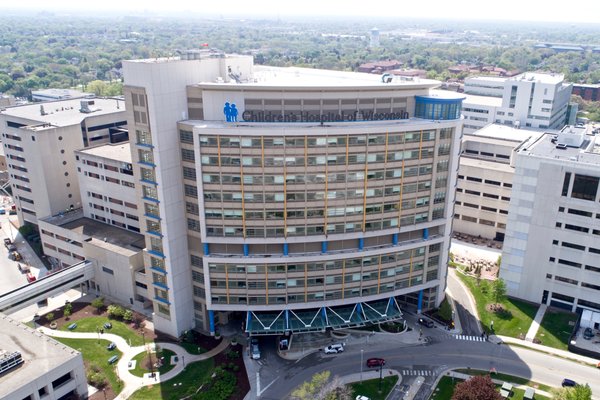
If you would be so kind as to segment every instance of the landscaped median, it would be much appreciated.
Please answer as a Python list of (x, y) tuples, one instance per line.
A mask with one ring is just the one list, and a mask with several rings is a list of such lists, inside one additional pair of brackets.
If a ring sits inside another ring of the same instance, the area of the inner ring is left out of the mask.
[[(78, 332), (85, 332), (100, 333), (101, 329), (105, 333), (109, 333), (117, 335), (123, 338), (132, 346), (140, 346), (144, 344), (144, 340), (142, 336), (132, 328), (129, 324), (102, 316), (95, 316), (78, 319), (76, 322), (77, 326), (73, 331)], [(70, 321), (59, 326), (59, 330), (68, 331), (68, 328), (71, 323)], [(104, 328), (104, 324), (110, 323), (111, 328)]]
[(371, 400), (385, 400), (398, 381), (398, 376), (396, 375), (384, 377), (381, 383), (379, 378), (367, 380), (360, 382), (353, 383), (349, 385), (352, 391), (352, 399), (354, 399), (360, 395), (364, 396)]
[[(533, 388), (536, 391), (534, 399), (539, 400), (551, 400), (538, 392), (541, 391), (548, 393), (553, 389), (549, 386), (530, 381), (524, 378), (505, 374), (494, 373), (492, 374), (486, 371), (476, 370), (459, 370), (451, 371), (458, 373), (461, 377), (456, 377), (448, 375), (441, 377), (429, 400), (450, 400), (454, 393), (456, 386), (460, 383), (464, 382), (466, 377), (481, 376), (489, 376), (494, 382), (499, 398), (502, 385), (502, 383), (506, 382), (512, 385), (510, 400), (524, 400), (525, 387)], [(513, 387), (518, 385), (521, 387)]]

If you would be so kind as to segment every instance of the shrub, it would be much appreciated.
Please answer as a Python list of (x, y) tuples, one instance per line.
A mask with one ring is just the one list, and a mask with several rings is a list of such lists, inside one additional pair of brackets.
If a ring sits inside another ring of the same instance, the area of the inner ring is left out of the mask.
[(125, 311), (125, 310), (122, 306), (114, 304), (110, 304), (107, 309), (109, 318), (122, 319), (124, 315)]
[(69, 319), (72, 313), (70, 309), (66, 308), (65, 308), (63, 312), (63, 316), (64, 316), (66, 320), (70, 320)]
[(101, 389), (107, 385), (107, 384), (106, 380), (104, 376), (101, 372), (93, 371), (90, 370), (87, 374), (87, 380), (90, 384), (91, 385), (97, 388)]
[(133, 312), (130, 310), (128, 309), (124, 311), (123, 316), (122, 315), (123, 320), (128, 321), (132, 321), (133, 319)]
[(240, 355), (239, 352), (232, 350), (231, 350), (227, 352), (226, 355), (228, 359), (235, 359), (239, 358)]
[(50, 312), (46, 314), (45, 317), (48, 322), (52, 322), (54, 320), (55, 316), (53, 312)]
[(96, 308), (98, 314), (100, 314), (101, 310), (104, 306), (104, 301), (103, 297), (98, 297), (91, 302), (92, 307)]

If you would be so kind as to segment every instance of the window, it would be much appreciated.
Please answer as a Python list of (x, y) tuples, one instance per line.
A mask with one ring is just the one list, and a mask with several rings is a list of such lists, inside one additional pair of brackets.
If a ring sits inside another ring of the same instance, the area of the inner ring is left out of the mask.
[(111, 269), (107, 267), (103, 266), (102, 269), (102, 271), (110, 275), (114, 275), (114, 271)]
[(586, 200), (595, 200), (600, 180), (600, 178), (589, 176), (576, 174), (574, 179), (571, 197)]
[(571, 243), (562, 241), (562, 246), (565, 247), (570, 248), (578, 250), (585, 251), (585, 246), (583, 246), (576, 244)]
[(578, 281), (568, 278), (559, 276), (555, 276), (554, 280), (555, 279), (557, 281), (562, 282), (573, 285), (578, 285)]
[(180, 141), (183, 143), (189, 144), (193, 144), (193, 133), (194, 132), (181, 129), (179, 132), (180, 136)]
[(571, 177), (571, 173), (566, 172), (565, 177), (563, 182), (563, 186), (561, 195), (563, 196), (567, 196), (570, 184)]
[(55, 390), (66, 383), (72, 379), (71, 374), (70, 372), (66, 374), (53, 381), (52, 384), (53, 389)]

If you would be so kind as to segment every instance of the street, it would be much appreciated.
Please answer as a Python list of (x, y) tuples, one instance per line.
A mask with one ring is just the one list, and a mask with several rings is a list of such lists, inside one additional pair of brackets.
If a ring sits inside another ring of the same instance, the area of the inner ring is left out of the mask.
[[(467, 340), (460, 340), (441, 331), (431, 337), (431, 344), (399, 348), (382, 343), (370, 344), (364, 351), (364, 360), (371, 357), (381, 357), (386, 359), (386, 368), (394, 369), (400, 372), (403, 377), (403, 383), (408, 383), (417, 376), (424, 376), (425, 382), (417, 398), (427, 398), (431, 387), (437, 375), (444, 370), (452, 368), (470, 368), (488, 370), (495, 368), (498, 372), (522, 376), (534, 381), (558, 387), (564, 377), (569, 377), (581, 383), (589, 383), (594, 393), (600, 393), (600, 384), (598, 380), (599, 371), (594, 368), (527, 349)], [(283, 399), (290, 395), (291, 391), (303, 382), (309, 380), (314, 373), (328, 370), (339, 376), (360, 372), (361, 362), (360, 349), (348, 347), (345, 352), (337, 355), (331, 356), (320, 353), (313, 353), (296, 363), (288, 362), (280, 366), (277, 383), (266, 389), (260, 398), (267, 400)]]

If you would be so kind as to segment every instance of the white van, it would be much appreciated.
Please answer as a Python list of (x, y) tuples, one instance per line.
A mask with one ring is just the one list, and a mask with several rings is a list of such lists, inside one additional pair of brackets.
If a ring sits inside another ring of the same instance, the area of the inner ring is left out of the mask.
[(339, 343), (335, 344), (333, 344), (325, 347), (323, 350), (325, 354), (335, 354), (340, 353), (344, 351), (344, 347), (343, 344)]

